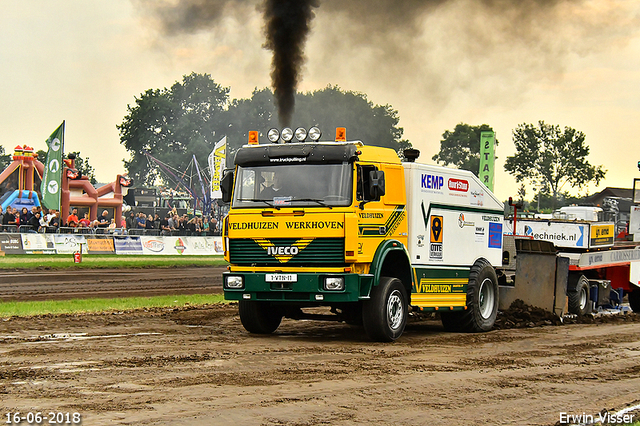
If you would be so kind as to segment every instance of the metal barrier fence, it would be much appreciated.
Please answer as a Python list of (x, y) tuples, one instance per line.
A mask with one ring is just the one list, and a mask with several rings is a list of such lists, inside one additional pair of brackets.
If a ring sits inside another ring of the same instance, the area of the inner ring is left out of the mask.
[(34, 232), (12, 233), (2, 232), (0, 236), (0, 251), (6, 254), (69, 254), (79, 252), (87, 254), (157, 255), (223, 255), (222, 236), (169, 236), (100, 234), (38, 233)]
[(31, 225), (0, 225), (0, 232), (9, 233), (29, 233), (52, 234), (96, 235), (123, 235), (146, 236), (221, 236), (220, 230), (210, 231), (193, 231), (184, 229), (169, 231), (157, 229), (143, 229), (135, 228), (129, 229), (123, 228), (63, 227), (40, 227), (36, 232)]

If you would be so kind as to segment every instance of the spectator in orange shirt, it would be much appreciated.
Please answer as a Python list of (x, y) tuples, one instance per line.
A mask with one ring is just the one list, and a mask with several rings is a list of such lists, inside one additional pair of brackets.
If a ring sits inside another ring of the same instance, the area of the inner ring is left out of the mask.
[(71, 227), (75, 227), (78, 225), (79, 221), (78, 216), (77, 217), (78, 210), (77, 208), (73, 208), (72, 212), (73, 213), (68, 216), (66, 223), (67, 221), (67, 226)]

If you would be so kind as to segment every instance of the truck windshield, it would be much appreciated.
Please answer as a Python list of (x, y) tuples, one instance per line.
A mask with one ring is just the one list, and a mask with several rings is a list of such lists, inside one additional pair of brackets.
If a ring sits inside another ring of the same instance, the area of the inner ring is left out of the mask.
[(352, 168), (350, 164), (306, 164), (245, 167), (238, 167), (234, 192), (233, 207), (271, 207), (276, 208), (294, 206), (350, 206), (352, 197)]

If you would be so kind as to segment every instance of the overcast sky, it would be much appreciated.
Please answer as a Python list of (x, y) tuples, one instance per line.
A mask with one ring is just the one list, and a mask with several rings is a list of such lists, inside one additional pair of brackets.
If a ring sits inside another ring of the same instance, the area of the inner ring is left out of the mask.
[[(310, 91), (333, 85), (367, 94), (372, 103), (389, 105), (398, 110), (405, 137), (422, 152), (421, 161), (431, 163), (443, 132), (461, 122), (473, 125), (488, 124), (498, 133), (496, 192), (502, 200), (516, 193), (518, 186), (503, 170), (504, 158), (513, 154), (512, 131), (518, 124), (543, 121), (584, 131), (591, 149), (590, 162), (608, 169), (605, 182), (581, 191), (581, 195), (608, 187), (631, 187), (634, 176), (638, 178), (640, 106), (640, 2), (636, 0), (513, 0), (408, 0), (401, 2), (380, 0), (320, 1), (305, 50), (306, 59), (299, 91)], [(212, 22), (176, 29), (162, 11), (189, 1), (103, 0), (33, 0), (22, 2), (0, 0), (0, 123), (0, 144), (10, 153), (16, 144), (27, 144), (45, 150), (45, 140), (62, 121), (66, 120), (65, 152), (78, 151), (95, 167), (98, 180), (106, 183), (124, 171), (122, 160), (127, 157), (116, 128), (127, 112), (127, 105), (146, 89), (167, 87), (190, 72), (209, 73), (217, 83), (231, 88), (231, 98), (248, 98), (254, 88), (269, 87), (271, 52), (264, 49), (263, 18), (254, 1), (209, 0), (221, 13), (205, 17)], [(531, 187), (525, 198), (534, 197)]]

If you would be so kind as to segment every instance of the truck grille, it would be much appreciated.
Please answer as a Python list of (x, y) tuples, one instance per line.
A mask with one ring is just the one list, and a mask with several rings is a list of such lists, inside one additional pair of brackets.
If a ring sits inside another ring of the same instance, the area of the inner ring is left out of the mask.
[[(230, 259), (231, 263), (237, 265), (286, 265), (290, 266), (313, 265), (344, 265), (344, 240), (340, 238), (316, 238), (303, 248), (299, 249), (297, 253), (288, 259), (286, 255), (276, 255), (277, 248), (290, 248), (300, 240), (292, 238), (274, 238), (265, 243), (262, 239), (260, 243), (252, 239), (231, 239), (229, 243)], [(276, 247), (269, 253), (267, 246)]]

